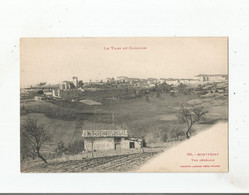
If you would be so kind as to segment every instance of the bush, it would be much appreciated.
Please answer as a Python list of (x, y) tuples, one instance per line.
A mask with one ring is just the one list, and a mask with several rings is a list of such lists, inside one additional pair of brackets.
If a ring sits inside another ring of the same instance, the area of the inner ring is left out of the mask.
[(67, 151), (67, 149), (62, 141), (60, 141), (57, 145), (56, 149), (55, 150), (56, 155), (59, 156), (60, 156)]
[(81, 153), (84, 149), (84, 141), (82, 140), (78, 140), (80, 141), (74, 141), (73, 143), (69, 144), (68, 149), (68, 153), (71, 154), (76, 154)]
[(164, 133), (162, 137), (162, 141), (165, 142), (167, 141), (168, 137), (167, 133)]

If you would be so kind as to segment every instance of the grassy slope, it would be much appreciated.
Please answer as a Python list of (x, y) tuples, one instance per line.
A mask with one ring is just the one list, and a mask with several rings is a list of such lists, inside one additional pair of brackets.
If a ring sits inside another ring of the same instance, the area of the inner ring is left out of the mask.
[[(184, 126), (179, 125), (175, 117), (174, 117), (178, 110), (181, 103), (186, 103), (193, 99), (199, 101), (199, 105), (203, 105), (209, 112), (206, 117), (210, 120), (217, 119), (227, 119), (227, 99), (218, 98), (199, 98), (195, 95), (178, 95), (177, 97), (173, 97), (168, 94), (161, 94), (161, 98), (156, 98), (156, 94), (151, 94), (148, 103), (143, 96), (135, 99), (123, 100), (105, 100), (99, 101), (104, 105), (98, 106), (89, 106), (79, 103), (58, 103), (54, 104), (49, 102), (29, 102), (24, 105), (26, 109), (32, 112), (46, 113), (46, 112), (71, 114), (88, 113), (103, 113), (108, 115), (98, 116), (101, 118), (108, 116), (110, 122), (112, 113), (115, 113), (115, 120), (117, 120), (120, 125), (125, 125), (126, 128), (130, 129), (129, 133), (133, 136), (145, 136), (147, 142), (149, 143), (162, 142), (162, 137), (165, 133), (167, 134), (172, 127), (184, 128)], [(28, 115), (30, 116), (39, 119), (40, 122), (46, 124), (48, 129), (54, 136), (54, 141), (47, 150), (53, 150), (55, 145), (60, 141), (64, 141), (67, 145), (71, 140), (75, 131), (76, 121), (67, 121), (45, 117), (43, 114), (33, 113)], [(83, 129), (90, 129), (94, 128), (98, 129), (102, 128), (103, 129), (108, 128), (108, 125), (103, 122), (98, 122), (91, 120), (84, 120)], [(75, 139), (81, 139), (81, 132), (77, 132)], [(21, 116), (21, 123), (28, 116)]]

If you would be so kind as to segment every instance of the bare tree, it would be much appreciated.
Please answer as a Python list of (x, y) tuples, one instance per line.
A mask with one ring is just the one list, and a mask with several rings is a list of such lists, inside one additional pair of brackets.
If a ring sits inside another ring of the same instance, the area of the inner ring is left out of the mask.
[(46, 159), (41, 155), (40, 151), (42, 146), (47, 142), (51, 142), (52, 140), (52, 136), (47, 132), (44, 124), (38, 124), (37, 120), (35, 119), (27, 118), (23, 125), (21, 127), (21, 138), (23, 139), (23, 143), (26, 145), (25, 150), (24, 152), (32, 156), (36, 156), (42, 160), (43, 162), (47, 163)]
[(144, 152), (144, 148), (146, 145), (146, 144), (144, 136), (142, 136), (142, 139), (138, 141), (141, 146), (142, 152), (143, 154)]
[(207, 112), (203, 107), (199, 107), (185, 108), (182, 104), (181, 107), (179, 114), (177, 115), (178, 119), (181, 124), (186, 124), (187, 126), (186, 136), (189, 140), (191, 133), (191, 129), (193, 125), (194, 124), (199, 121), (204, 120), (204, 116)]

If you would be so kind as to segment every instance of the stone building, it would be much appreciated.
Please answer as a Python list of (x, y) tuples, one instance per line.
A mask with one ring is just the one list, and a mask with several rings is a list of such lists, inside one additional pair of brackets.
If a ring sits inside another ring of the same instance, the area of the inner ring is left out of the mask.
[(228, 75), (224, 74), (200, 74), (196, 76), (194, 77), (196, 77), (202, 82), (218, 82), (227, 81), (228, 77)]
[(124, 149), (141, 148), (141, 141), (137, 139), (128, 137), (128, 131), (126, 130), (83, 130), (82, 136), (84, 140), (84, 150), (88, 151), (97, 150), (95, 151), (102, 150), (115, 150)]

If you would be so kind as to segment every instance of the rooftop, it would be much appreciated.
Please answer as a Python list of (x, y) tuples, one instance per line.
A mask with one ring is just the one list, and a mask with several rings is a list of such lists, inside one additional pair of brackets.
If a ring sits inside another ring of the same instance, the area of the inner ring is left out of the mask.
[(83, 138), (104, 137), (128, 137), (128, 130), (83, 130), (82, 136)]
[(195, 77), (206, 76), (227, 76), (227, 74), (198, 74), (200, 75), (196, 75)]

